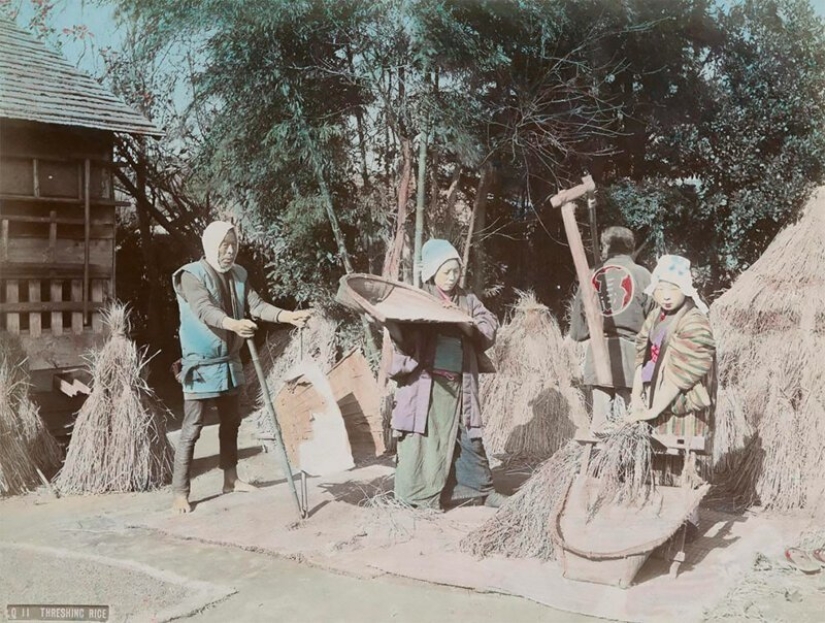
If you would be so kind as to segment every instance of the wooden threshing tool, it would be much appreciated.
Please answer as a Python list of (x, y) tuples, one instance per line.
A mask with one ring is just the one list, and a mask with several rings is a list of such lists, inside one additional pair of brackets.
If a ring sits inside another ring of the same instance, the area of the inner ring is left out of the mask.
[(551, 198), (551, 205), (556, 208), (561, 207), (563, 221), (581, 290), (583, 304), (589, 331), (593, 354), (595, 372), (599, 386), (612, 387), (612, 376), (607, 346), (603, 331), (603, 320), (597, 294), (591, 280), (591, 272), (575, 216), (576, 205), (573, 201), (585, 195), (592, 195), (596, 187), (590, 175), (582, 178), (582, 184), (562, 191)]
[(284, 442), (275, 407), (268, 388), (265, 375), (261, 365), (256, 347), (252, 338), (247, 338), (246, 341), (257, 376), (259, 380), (265, 405), (268, 413), (272, 420), (275, 444), (281, 457), (283, 472), (292, 493), (300, 519), (304, 519), (307, 515), (305, 507), (299, 498), (294, 481), (292, 471)]

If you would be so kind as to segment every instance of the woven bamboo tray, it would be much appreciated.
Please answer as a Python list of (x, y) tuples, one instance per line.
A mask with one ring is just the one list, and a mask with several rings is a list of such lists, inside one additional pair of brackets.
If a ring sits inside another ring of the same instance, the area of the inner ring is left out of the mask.
[(588, 505), (592, 491), (596, 488), (594, 478), (580, 478), (571, 486), (562, 511), (553, 525), (563, 549), (563, 576), (569, 579), (628, 588), (654, 549), (668, 541), (682, 526), (684, 522), (697, 507), (708, 490), (709, 484), (693, 489), (681, 487), (657, 487), (650, 499), (641, 506), (609, 505), (600, 508), (596, 515), (588, 520)]
[(340, 303), (356, 312), (365, 313), (382, 323), (389, 321), (412, 323), (449, 323), (468, 324), (472, 322), (471, 318), (460, 309), (453, 307), (445, 307), (443, 302), (424, 291), (406, 284), (367, 274), (350, 274), (341, 278), (335, 299)]

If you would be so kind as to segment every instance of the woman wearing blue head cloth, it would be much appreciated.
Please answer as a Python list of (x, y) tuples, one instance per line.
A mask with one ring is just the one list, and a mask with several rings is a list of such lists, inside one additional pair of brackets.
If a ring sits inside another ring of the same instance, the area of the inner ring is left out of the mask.
[(395, 349), (389, 375), (398, 382), (392, 424), (398, 443), (395, 494), (398, 499), (416, 507), (440, 509), (445, 505), (475, 502), (498, 507), (504, 498), (494, 490), (491, 471), (481, 438), (482, 426), (478, 384), (478, 372), (492, 371), (492, 363), (483, 353), (493, 345), (499, 322), (476, 296), (465, 291), (458, 285), (462, 269), (460, 255), (447, 240), (431, 239), (422, 248), (421, 276), (424, 290), (449, 305), (457, 306), (472, 318), (472, 325), (453, 325), (443, 324), (411, 327), (392, 324), (388, 325)]

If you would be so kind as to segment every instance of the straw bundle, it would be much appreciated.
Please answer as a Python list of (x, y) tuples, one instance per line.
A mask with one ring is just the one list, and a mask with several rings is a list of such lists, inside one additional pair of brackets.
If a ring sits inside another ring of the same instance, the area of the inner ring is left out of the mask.
[(56, 484), (63, 493), (92, 493), (142, 491), (156, 488), (168, 482), (171, 473), (172, 449), (166, 437), (160, 403), (142, 377), (141, 372), (148, 361), (128, 336), (129, 328), (127, 308), (122, 304), (112, 303), (104, 313), (110, 334), (103, 347), (90, 355), (90, 370), (92, 377), (92, 392), (79, 411), (65, 463), (56, 480)]
[(576, 442), (570, 442), (539, 466), (518, 492), (507, 500), (493, 517), (465, 537), (460, 544), (461, 550), (472, 555), (483, 557), (496, 554), (508, 557), (525, 558), (535, 557), (544, 560), (556, 560), (559, 543), (554, 542), (548, 529), (549, 522), (554, 521), (561, 511), (566, 494), (580, 467), (581, 448)]
[(39, 414), (39, 409), (30, 398), (29, 372), (26, 363), (26, 355), (16, 337), (6, 333), (0, 333), (0, 494), (19, 494), (40, 482), (37, 471), (50, 472), (61, 463), (62, 453), (58, 444), (45, 428)]
[[(285, 382), (300, 365), (304, 361), (314, 362), (325, 373), (329, 371), (335, 362), (337, 346), (337, 323), (318, 310), (310, 319), (305, 327), (299, 330), (291, 331), (288, 343), (284, 347), (281, 336), (277, 336), (265, 344), (260, 350), (260, 360), (265, 373), (267, 385), (273, 400)], [(257, 395), (256, 404), (258, 408), (252, 413), (257, 429), (263, 437), (270, 437), (274, 434), (270, 417), (263, 405), (263, 394), (254, 369), (250, 369), (245, 372), (245, 377), (250, 381), (249, 385), (255, 388)]]
[(551, 456), (567, 441), (571, 439), (576, 429), (588, 425), (583, 396), (573, 384), (572, 376), (576, 366), (564, 341), (557, 322), (546, 306), (539, 304), (532, 293), (521, 293), (510, 320), (499, 330), (492, 357), (497, 369), (497, 374), (483, 376), (481, 391), (485, 426), (484, 441), (488, 452), (545, 459)]
[(759, 502), (764, 507), (782, 511), (821, 506), (822, 492), (821, 475), (825, 469), (825, 361), (825, 281), (819, 271), (825, 264), (825, 188), (820, 188), (811, 198), (799, 222), (782, 231), (763, 254), (711, 308), (711, 320), (717, 342), (720, 385), (722, 390), (716, 413), (718, 434), (715, 440), (716, 469), (724, 488), (744, 504)]
[(613, 503), (625, 505), (640, 505), (649, 499), (654, 487), (652, 461), (651, 427), (645, 422), (621, 423), (603, 435), (604, 443), (589, 467), (588, 474), (598, 479), (594, 497), (589, 509), (589, 516), (593, 517), (601, 507)]
[[(555, 542), (549, 526), (556, 521), (563, 508), (568, 491), (580, 470), (583, 447), (575, 442), (570, 442), (540, 466), (518, 492), (507, 501), (492, 518), (468, 535), (461, 543), (461, 550), (477, 556), (503, 555), (509, 557), (533, 557), (545, 560), (555, 559), (561, 544)], [(623, 423), (600, 435), (603, 443), (589, 466), (587, 476), (597, 485), (589, 496), (588, 521), (593, 518), (600, 509), (610, 505), (643, 506), (650, 496), (654, 488), (650, 426), (643, 422), (629, 424)]]

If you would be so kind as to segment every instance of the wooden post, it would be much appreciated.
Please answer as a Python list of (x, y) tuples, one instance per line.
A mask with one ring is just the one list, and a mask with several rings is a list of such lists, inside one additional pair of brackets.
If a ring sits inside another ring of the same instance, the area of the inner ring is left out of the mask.
[(91, 165), (90, 161), (87, 157), (84, 162), (84, 177), (83, 182), (84, 204), (84, 264), (83, 287), (83, 299), (83, 324), (85, 324), (88, 318), (88, 303), (90, 299), (90, 230), (91, 224), (90, 201), (90, 173)]
[[(33, 338), (37, 338), (41, 336), (42, 328), (42, 319), (40, 311), (31, 311), (29, 314), (29, 326), (30, 336)], [(31, 280), (28, 282), (29, 302), (33, 303), (37, 302), (41, 302), (41, 284), (40, 280)]]
[(561, 208), (562, 217), (580, 286), (582, 300), (589, 331), (594, 363), (594, 369), (599, 386), (612, 387), (613, 383), (607, 344), (603, 331), (603, 320), (597, 295), (592, 283), (591, 272), (579, 229), (575, 217), (575, 207), (574, 200), (596, 189), (591, 176), (582, 177), (583, 183), (573, 188), (565, 190), (551, 198), (551, 205)]
[(47, 254), (47, 261), (50, 263), (54, 263), (56, 258), (57, 224), (56, 220), (57, 218), (57, 213), (54, 209), (50, 211), (49, 238), (49, 246)]
[[(82, 334), (83, 330), (85, 315), (84, 311), (74, 311), (71, 313), (72, 323), (72, 332), (75, 334)], [(71, 300), (74, 302), (83, 302), (84, 292), (83, 286), (84, 282), (80, 280), (71, 280)]]
[[(6, 303), (19, 303), (19, 284), (18, 280), (8, 280), (6, 283)], [(19, 313), (10, 312), (6, 314), (6, 330), (12, 334), (20, 334), (20, 317)]]
[[(51, 314), (51, 330), (53, 335), (58, 336), (63, 335), (63, 315), (62, 311), (53, 311)], [(52, 280), (50, 286), (50, 302), (55, 303), (62, 302), (63, 290), (63, 282), (59, 280)]]
[[(98, 279), (92, 280), (91, 293), (91, 301), (97, 303), (103, 303), (105, 296), (104, 287), (105, 281)], [(102, 333), (104, 329), (103, 321), (100, 308), (93, 311), (92, 312), (91, 324), (93, 333)]]
[(2, 254), (0, 258), (3, 262), (8, 260), (9, 227), (9, 222), (7, 219), (3, 219), (2, 222)]

